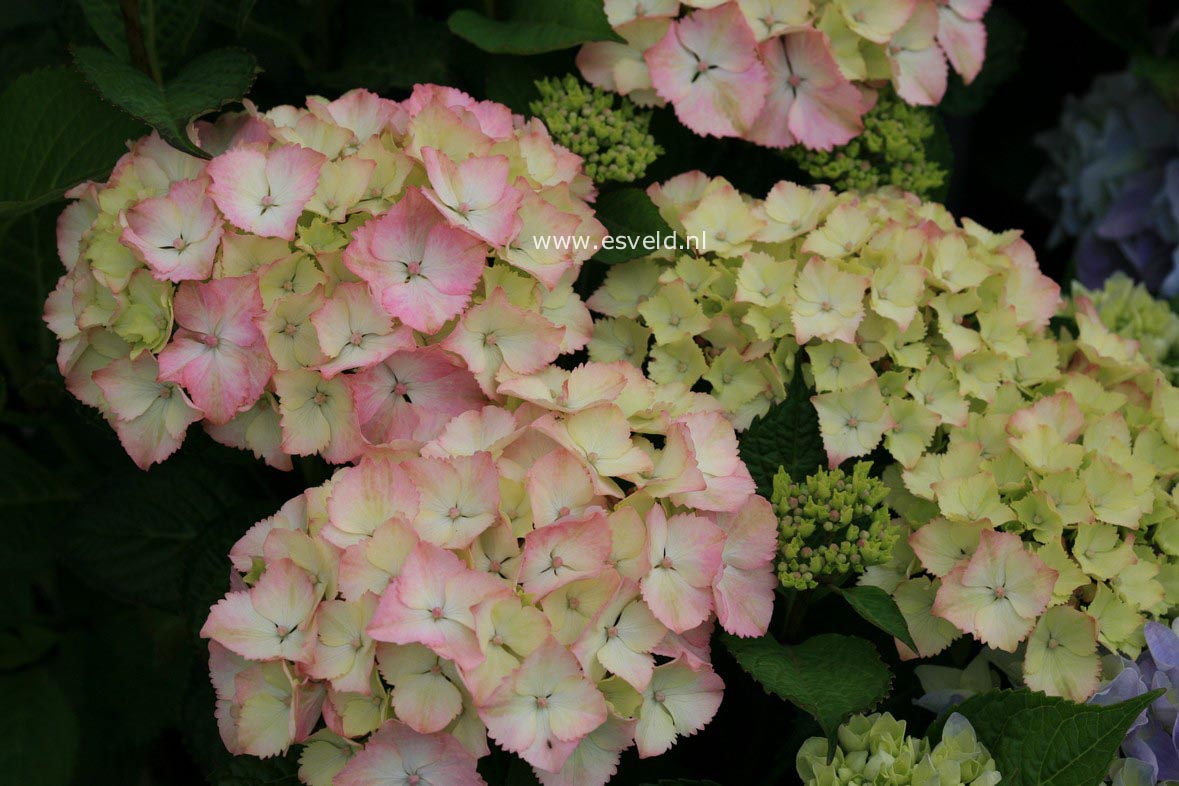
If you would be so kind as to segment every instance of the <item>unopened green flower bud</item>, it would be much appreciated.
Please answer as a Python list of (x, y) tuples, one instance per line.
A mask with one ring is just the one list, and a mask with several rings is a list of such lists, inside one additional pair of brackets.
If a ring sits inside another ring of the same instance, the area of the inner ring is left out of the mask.
[(530, 110), (544, 122), (555, 141), (584, 158), (586, 175), (596, 182), (616, 181), (631, 182), (642, 177), (648, 167), (663, 151), (649, 132), (651, 113), (640, 111), (627, 99), (584, 84), (571, 74), (561, 78), (547, 78), (535, 82), (541, 98), (530, 105)]

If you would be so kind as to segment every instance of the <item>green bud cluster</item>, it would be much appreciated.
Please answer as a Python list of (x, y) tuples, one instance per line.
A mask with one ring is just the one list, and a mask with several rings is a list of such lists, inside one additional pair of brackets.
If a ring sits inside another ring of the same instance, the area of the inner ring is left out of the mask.
[(900, 99), (890, 90), (883, 90), (876, 104), (863, 118), (864, 132), (847, 144), (828, 151), (808, 150), (799, 144), (787, 149), (783, 153), (816, 181), (828, 183), (837, 191), (866, 191), (889, 185), (899, 187), (925, 198), (932, 196), (947, 181), (948, 173), (940, 164), (927, 158), (929, 143), (935, 131), (932, 109), (912, 106)]
[(816, 737), (807, 740), (797, 754), (795, 767), (805, 786), (858, 786), (865, 783), (880, 786), (992, 786), (1002, 780), (993, 759), (965, 717), (955, 713), (946, 722), (940, 742), (931, 749), (927, 740), (906, 735), (906, 724), (893, 718), (889, 713), (853, 716), (837, 731), (837, 746), (831, 757), (826, 738)]
[(779, 550), (777, 566), (779, 579), (783, 586), (798, 589), (814, 589), (822, 579), (863, 572), (866, 567), (886, 563), (890, 558), (899, 530), (891, 524), (890, 510), (884, 503), (889, 491), (883, 482), (868, 475), (872, 462), (856, 462), (850, 477), (840, 469), (819, 471), (801, 483), (794, 482), (788, 473), (781, 469), (774, 479), (772, 501), (779, 518)]
[(1154, 298), (1143, 284), (1135, 282), (1124, 273), (1118, 272), (1107, 278), (1100, 289), (1088, 290), (1077, 282), (1073, 283), (1073, 298), (1084, 296), (1092, 302), (1102, 323), (1110, 330), (1122, 337), (1136, 341), (1144, 357), (1163, 372), (1172, 383), (1179, 383), (1179, 317), (1165, 301)]
[(584, 158), (586, 175), (596, 182), (616, 181), (631, 182), (643, 177), (647, 168), (663, 151), (648, 130), (652, 113), (639, 111), (628, 99), (585, 85), (571, 74), (561, 78), (547, 78), (535, 82), (542, 99), (530, 103), (531, 111), (544, 122), (555, 141)]

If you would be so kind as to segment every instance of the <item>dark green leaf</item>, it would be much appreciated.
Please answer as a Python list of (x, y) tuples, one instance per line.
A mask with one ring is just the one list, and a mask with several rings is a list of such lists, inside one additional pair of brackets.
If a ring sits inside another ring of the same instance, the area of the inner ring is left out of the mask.
[(161, 87), (146, 75), (108, 53), (93, 47), (77, 47), (75, 51), (75, 58), (84, 75), (109, 100), (130, 114), (152, 124), (165, 139), (178, 148), (194, 155), (207, 156), (189, 140), (186, 129), (189, 122), (228, 103), (240, 100), (248, 91), (257, 73), (257, 65), (253, 56), (244, 50), (231, 48), (219, 49), (205, 54), (193, 60), (173, 79)]
[(118, 0), (78, 0), (87, 22), (100, 41), (123, 62), (129, 60), (124, 21)]
[(591, 41), (621, 40), (608, 23), (602, 3), (597, 0), (531, 0), (516, 3), (508, 21), (493, 20), (474, 11), (465, 9), (456, 12), (449, 18), (448, 25), (453, 33), (485, 51), (500, 54), (530, 55), (570, 48)]
[[(1162, 691), (1155, 691), (1118, 704), (1105, 706), (1082, 705), (1028, 690), (1010, 691), (1004, 690), (975, 695), (953, 709), (969, 719), (980, 739), (989, 749), (1006, 786), (1033, 786), (1037, 784), (1052, 784), (1056, 786), (1096, 786), (1101, 783), (1129, 727), (1138, 716)], [(944, 721), (929, 730), (930, 739), (939, 739)]]
[(662, 217), (646, 193), (640, 189), (628, 187), (602, 194), (595, 206), (597, 217), (607, 229), (612, 239), (610, 248), (604, 248), (595, 255), (595, 259), (607, 264), (615, 264), (651, 254), (668, 238), (674, 238), (675, 234)]
[[(388, 9), (373, 19), (373, 23), (357, 31), (349, 38), (340, 67), (317, 77), (323, 84), (341, 92), (360, 86), (376, 92), (386, 92), (392, 89), (410, 89), (417, 83), (447, 83), (451, 81), (448, 60), (455, 41), (443, 23), (426, 17), (398, 14), (392, 9)], [(401, 39), (397, 47), (389, 48), (387, 30), (394, 26), (400, 31)]]
[(43, 467), (5, 438), (0, 437), (0, 520), (4, 521), (6, 527), (43, 525), (55, 523), (53, 516), (62, 514), (64, 506), (78, 498), (77, 489), (65, 484), (60, 477)]
[(100, 100), (76, 72), (62, 67), (32, 72), (17, 79), (0, 97), (0, 173), (0, 216), (22, 213), (59, 198), (64, 190), (83, 180), (105, 176), (125, 148), (126, 140), (144, 133), (141, 125)]
[(865, 585), (837, 590), (861, 617), (873, 625), (905, 643), (912, 650), (916, 651), (917, 647), (911, 637), (904, 617), (890, 595), (878, 587)]
[(1065, 4), (1069, 7), (1091, 28), (1128, 52), (1145, 51), (1150, 45), (1149, 18), (1149, 0), (1123, 0), (1119, 3), (1108, 0), (1065, 0)]
[(794, 372), (784, 401), (773, 406), (766, 415), (754, 421), (740, 438), (740, 453), (757, 485), (759, 494), (768, 497), (772, 494), (773, 478), (780, 468), (784, 469), (796, 480), (801, 480), (826, 464), (826, 455), (819, 429), (817, 413), (810, 400), (812, 393), (808, 388), (801, 369), (801, 360), (796, 359)]
[(118, 599), (165, 609), (183, 609), (194, 545), (206, 532), (219, 527), (235, 527), (242, 534), (254, 520), (252, 510), (245, 510), (240, 496), (221, 472), (182, 455), (145, 473), (132, 470), (106, 483), (66, 524), (60, 536), (68, 566), (87, 581)]
[(169, 64), (184, 63), (205, 4), (205, 0), (140, 0), (140, 12), (150, 54), (161, 69)]
[(836, 634), (819, 635), (793, 646), (784, 646), (770, 636), (747, 640), (724, 633), (721, 640), (740, 666), (769, 692), (791, 702), (814, 717), (828, 737), (853, 713), (869, 711), (888, 694), (891, 683), (891, 674), (870, 642), (864, 639)]
[(0, 711), (0, 775), (4, 783), (43, 786), (65, 786), (70, 783), (74, 770), (78, 746), (78, 727), (77, 720), (64, 692), (44, 669), (0, 676), (0, 695), (5, 696)]

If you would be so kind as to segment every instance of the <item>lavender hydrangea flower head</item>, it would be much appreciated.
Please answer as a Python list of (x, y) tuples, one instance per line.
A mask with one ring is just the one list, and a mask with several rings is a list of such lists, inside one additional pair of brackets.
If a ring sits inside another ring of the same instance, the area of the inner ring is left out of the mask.
[(1076, 277), (1087, 287), (1098, 287), (1111, 273), (1122, 271), (1168, 297), (1179, 294), (1179, 120), (1145, 81), (1128, 72), (1098, 77), (1087, 96), (1067, 98), (1059, 127), (1038, 137), (1037, 144), (1045, 150), (1051, 163), (1032, 186), (1030, 197), (1057, 221), (1048, 243), (1056, 244), (1075, 238)]
[(1112, 704), (1138, 696), (1148, 691), (1161, 688), (1167, 691), (1151, 704), (1134, 722), (1122, 744), (1121, 751), (1125, 759), (1116, 763), (1112, 773), (1115, 782), (1131, 786), (1141, 783), (1151, 784), (1179, 780), (1179, 645), (1179, 620), (1170, 627), (1157, 622), (1147, 622), (1144, 632), (1148, 648), (1136, 662), (1124, 658), (1111, 656), (1106, 659), (1106, 669), (1109, 679), (1089, 701), (1094, 704)]

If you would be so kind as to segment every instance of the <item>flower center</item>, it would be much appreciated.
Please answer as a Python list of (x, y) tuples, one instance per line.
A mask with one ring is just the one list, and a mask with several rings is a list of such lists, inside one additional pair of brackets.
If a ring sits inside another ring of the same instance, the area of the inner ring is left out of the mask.
[(394, 387), (393, 392), (395, 395), (404, 397), (408, 391), (408, 386), (404, 383), (397, 383)]
[(443, 616), (443, 609), (437, 606), (430, 610), (431, 616), (434, 620), (440, 620)]
[(792, 74), (788, 80), (789, 85), (796, 88), (800, 85), (802, 81), (801, 77), (796, 74)]
[(357, 332), (353, 332), (350, 337), (349, 342), (352, 346), (359, 346), (363, 343), (364, 337), (361, 333)]
[(421, 261), (415, 261), (407, 263), (407, 270), (410, 276), (417, 276), (420, 274), (421, 266)]
[(1001, 586), (994, 588), (994, 597), (1001, 599), (1006, 597), (1006, 593), (1005, 587)]
[(216, 335), (210, 334), (206, 334), (202, 340), (205, 345), (211, 348), (216, 348), (219, 343), (219, 339)]
[(322, 406), (327, 402), (327, 397), (325, 393), (321, 392), (317, 392), (313, 398), (313, 402), (318, 406)]
[(618, 630), (617, 626), (609, 626), (606, 630), (606, 634), (609, 639), (617, 638), (618, 634)]
[(558, 512), (558, 516), (562, 518), (569, 516), (571, 512), (570, 508), (567, 506), (562, 506)]
[(673, 562), (670, 557), (665, 555), (659, 564), (661, 568), (667, 569), (671, 569), (673, 566)]
[(484, 339), (485, 345), (490, 346), (495, 346), (498, 340), (496, 334), (490, 333), (485, 335)]
[(491, 643), (497, 646), (503, 646), (504, 642), (502, 635), (497, 634), (491, 639)]
[(562, 557), (558, 556), (553, 556), (551, 562), (552, 566), (555, 570), (564, 567), (565, 563)]
[(172, 244), (173, 248), (178, 251), (183, 251), (187, 245), (187, 241), (182, 237), (177, 237)]
[(653, 696), (654, 700), (659, 703), (663, 703), (666, 698), (664, 691), (656, 691)]
[(580, 604), (580, 598), (575, 596), (568, 599), (568, 608), (575, 611), (579, 608)]
[(536, 704), (539, 709), (544, 709), (548, 707), (548, 697), (541, 696), (536, 698)]
[(456, 506), (452, 506), (448, 511), (448, 517), (453, 520), (458, 518), (462, 515), (460, 509)]
[(264, 207), (270, 207), (274, 205), (274, 198), (269, 194), (266, 195), (261, 198), (261, 205)]

